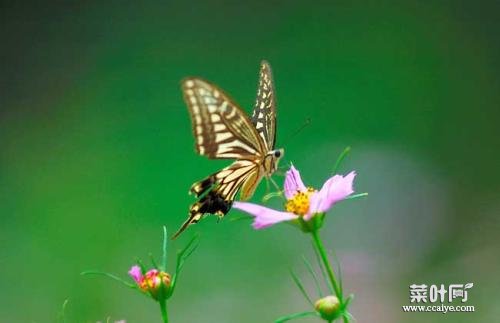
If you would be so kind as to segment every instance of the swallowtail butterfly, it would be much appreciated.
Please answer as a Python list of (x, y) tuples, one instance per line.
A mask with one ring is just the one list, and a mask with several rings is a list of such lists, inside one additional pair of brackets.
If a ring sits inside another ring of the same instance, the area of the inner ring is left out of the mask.
[(174, 236), (174, 239), (190, 225), (197, 222), (206, 214), (214, 214), (222, 218), (230, 209), (237, 193), (240, 189), (240, 199), (245, 200), (250, 198), (263, 177), (269, 177), (276, 171), (278, 163), (284, 152), (282, 149), (275, 149), (276, 127), (276, 106), (273, 80), (270, 65), (264, 60), (261, 64), (257, 96), (251, 119), (227, 94), (215, 85), (200, 78), (188, 78), (182, 81), (182, 89), (192, 122), (192, 127), (198, 153), (210, 159), (231, 159), (235, 161), (228, 166), (198, 182), (194, 183), (189, 191), (199, 199), (190, 208), (188, 218)]

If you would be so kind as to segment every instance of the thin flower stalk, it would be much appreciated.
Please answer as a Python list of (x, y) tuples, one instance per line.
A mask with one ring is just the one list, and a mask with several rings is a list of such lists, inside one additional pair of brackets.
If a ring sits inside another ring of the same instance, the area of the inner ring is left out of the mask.
[(81, 274), (86, 275), (92, 274), (103, 275), (117, 281), (130, 288), (137, 290), (142, 294), (147, 296), (159, 303), (160, 310), (163, 323), (168, 323), (169, 319), (167, 302), (172, 296), (176, 287), (179, 275), (186, 260), (196, 249), (198, 245), (198, 239), (196, 236), (190, 240), (188, 244), (181, 250), (177, 254), (177, 262), (175, 268), (175, 273), (171, 276), (167, 271), (167, 229), (163, 227), (162, 261), (159, 267), (154, 258), (150, 255), (152, 266), (149, 270), (146, 267), (140, 260), (137, 260), (137, 264), (132, 266), (128, 273), (134, 283), (126, 281), (115, 275), (109, 273), (97, 271), (86, 271)]
[[(283, 211), (271, 209), (261, 205), (245, 202), (235, 202), (234, 207), (253, 216), (253, 228), (258, 229), (263, 229), (282, 222), (288, 222), (294, 224), (304, 232), (311, 235), (315, 251), (319, 257), (322, 273), (326, 272), (327, 284), (332, 287), (334, 295), (322, 297), (320, 289), (318, 288), (320, 298), (315, 304), (315, 313), (326, 321), (331, 322), (342, 317), (344, 323), (349, 323), (351, 316), (346, 309), (352, 297), (345, 298), (342, 289), (342, 284), (338, 279), (329, 260), (328, 254), (320, 237), (320, 230), (323, 225), (326, 214), (335, 204), (343, 200), (357, 198), (368, 195), (366, 193), (354, 194), (353, 183), (356, 173), (353, 171), (344, 176), (336, 174), (326, 181), (320, 190), (305, 186), (297, 169), (292, 165), (287, 172), (284, 184), (283, 194), (286, 200)], [(312, 303), (298, 277), (292, 272), (292, 276), (309, 303)], [(282, 318), (275, 322), (282, 322), (306, 315), (307, 311)], [(339, 158), (335, 166), (335, 170), (349, 151), (347, 148)], [(312, 269), (308, 268), (310, 272), (314, 275)], [(313, 275), (314, 280), (318, 279)]]
[(320, 238), (319, 234), (319, 230), (315, 230), (311, 233), (313, 238), (314, 244), (320, 256), (322, 263), (326, 270), (331, 284), (333, 287), (336, 295), (342, 303), (343, 298), (342, 291), (340, 287), (333, 269), (329, 261), (327, 253)]

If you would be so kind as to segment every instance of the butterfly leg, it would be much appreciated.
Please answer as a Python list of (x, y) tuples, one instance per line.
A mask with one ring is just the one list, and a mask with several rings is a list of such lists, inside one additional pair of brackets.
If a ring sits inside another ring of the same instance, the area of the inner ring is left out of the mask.
[(283, 195), (283, 191), (277, 184), (272, 177), (269, 177), (270, 182), (272, 183), (281, 196)]
[(269, 194), (271, 190), (269, 177), (266, 176), (265, 178), (266, 180), (266, 194), (264, 195), (268, 195)]

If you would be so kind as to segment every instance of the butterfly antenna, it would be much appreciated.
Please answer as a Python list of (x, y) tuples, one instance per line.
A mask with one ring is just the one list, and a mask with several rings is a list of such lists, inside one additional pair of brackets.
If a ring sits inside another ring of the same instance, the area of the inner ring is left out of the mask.
[(286, 146), (287, 143), (297, 135), (301, 132), (308, 126), (311, 124), (311, 118), (307, 118), (303, 121), (305, 122), (296, 130), (288, 136), (284, 142), (283, 146)]

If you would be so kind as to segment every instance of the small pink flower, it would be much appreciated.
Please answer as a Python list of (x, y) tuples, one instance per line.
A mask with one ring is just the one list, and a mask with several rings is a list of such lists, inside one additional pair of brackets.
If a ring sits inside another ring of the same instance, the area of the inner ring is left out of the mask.
[(255, 217), (253, 224), (254, 229), (262, 229), (268, 227), (277, 223), (297, 219), (301, 217), (307, 222), (317, 214), (321, 214), (327, 211), (336, 203), (346, 198), (354, 192), (353, 187), (353, 181), (356, 174), (353, 170), (347, 176), (335, 175), (326, 181), (320, 191), (305, 187), (298, 170), (292, 165), (287, 172), (284, 184), (284, 193), (287, 200), (285, 207), (285, 211), (278, 211), (256, 204), (245, 202), (234, 202), (234, 207), (247, 213)]
[(133, 279), (139, 285), (143, 278), (142, 272), (140, 267), (136, 265), (132, 266), (128, 273)]

